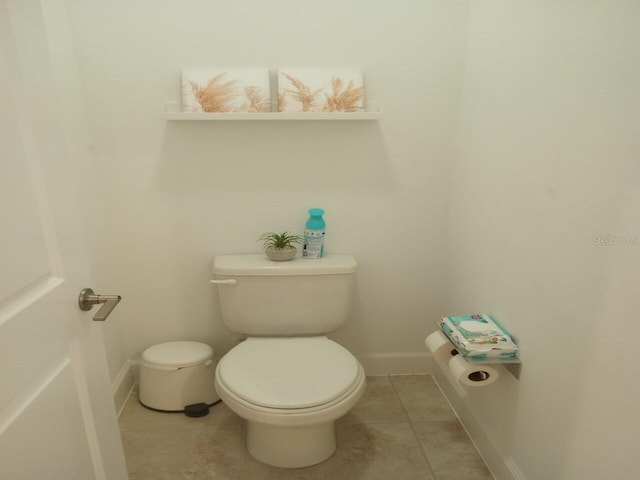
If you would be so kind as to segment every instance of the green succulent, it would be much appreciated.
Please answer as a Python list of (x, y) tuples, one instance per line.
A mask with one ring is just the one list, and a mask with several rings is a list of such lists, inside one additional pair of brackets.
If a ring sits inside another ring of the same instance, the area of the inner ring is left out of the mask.
[(287, 231), (279, 234), (272, 232), (268, 232), (261, 235), (258, 240), (263, 242), (263, 248), (272, 247), (277, 249), (281, 249), (289, 246), (293, 246), (294, 243), (301, 244), (303, 243), (303, 237), (298, 235), (290, 235)]

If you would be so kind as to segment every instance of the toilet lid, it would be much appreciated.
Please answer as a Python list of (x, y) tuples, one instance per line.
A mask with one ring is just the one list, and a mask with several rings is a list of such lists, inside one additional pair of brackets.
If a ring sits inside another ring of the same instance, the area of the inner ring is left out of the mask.
[(184, 367), (193, 366), (201, 364), (210, 358), (213, 353), (213, 349), (209, 345), (197, 342), (189, 341), (176, 341), (156, 345), (148, 348), (143, 353), (142, 357), (144, 362), (150, 365), (164, 367)]
[(219, 363), (217, 370), (218, 380), (234, 394), (252, 404), (266, 407), (286, 409), (303, 408), (322, 405), (335, 399), (353, 389), (358, 380), (359, 363), (351, 353), (335, 342), (325, 337), (297, 337), (295, 338), (251, 338), (233, 348)]

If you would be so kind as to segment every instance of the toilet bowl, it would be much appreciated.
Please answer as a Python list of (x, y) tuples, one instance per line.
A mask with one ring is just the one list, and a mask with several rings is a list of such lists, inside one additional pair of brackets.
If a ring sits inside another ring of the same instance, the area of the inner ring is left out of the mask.
[(232, 410), (247, 421), (247, 449), (256, 459), (271, 465), (290, 468), (304, 467), (319, 463), (332, 455), (336, 449), (334, 422), (349, 411), (363, 394), (366, 381), (363, 368), (351, 353), (335, 342), (324, 336), (308, 337), (286, 337), (248, 338), (225, 355), (216, 368), (216, 389), (225, 404)]

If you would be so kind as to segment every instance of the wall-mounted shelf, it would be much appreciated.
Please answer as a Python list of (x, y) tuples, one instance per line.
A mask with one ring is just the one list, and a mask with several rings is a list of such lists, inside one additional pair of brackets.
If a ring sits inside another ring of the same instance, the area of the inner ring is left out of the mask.
[(476, 364), (494, 365), (499, 364), (505, 367), (516, 379), (520, 378), (522, 366), (522, 362), (518, 358), (514, 357), (510, 358), (497, 358), (475, 359), (468, 357), (464, 357), (469, 363)]
[[(521, 360), (516, 357), (507, 357), (503, 358), (497, 357), (480, 359), (476, 359), (469, 357), (464, 357), (469, 363), (476, 364), (495, 365), (499, 364), (503, 366), (517, 379), (519, 379), (521, 374), (522, 364)], [(437, 320), (436, 325), (442, 331), (449, 341), (454, 349), (456, 348), (455, 344), (448, 337), (442, 327), (441, 323)]]
[(162, 115), (166, 120), (179, 121), (236, 121), (240, 120), (245, 121), (296, 121), (323, 120), (340, 121), (345, 120), (352, 121), (377, 120), (382, 118), (382, 114), (375, 105), (370, 104), (364, 112), (338, 112), (334, 113), (324, 112), (300, 113), (282, 112), (248, 113), (233, 112), (227, 113), (213, 113), (181, 112), (179, 102), (166, 102)]

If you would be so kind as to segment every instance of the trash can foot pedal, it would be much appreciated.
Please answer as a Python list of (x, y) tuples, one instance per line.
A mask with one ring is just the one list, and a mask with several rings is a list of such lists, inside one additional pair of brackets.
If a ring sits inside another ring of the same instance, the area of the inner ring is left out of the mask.
[(209, 406), (205, 403), (195, 403), (197, 404), (188, 405), (184, 407), (184, 414), (189, 417), (201, 417), (205, 416), (209, 414)]

